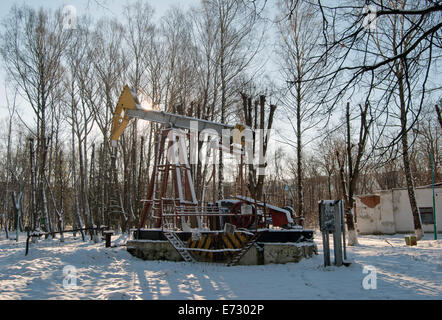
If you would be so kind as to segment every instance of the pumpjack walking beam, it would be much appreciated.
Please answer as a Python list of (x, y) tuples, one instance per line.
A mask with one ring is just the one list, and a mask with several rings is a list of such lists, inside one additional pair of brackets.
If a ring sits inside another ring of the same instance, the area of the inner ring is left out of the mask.
[[(162, 111), (148, 110), (143, 109), (136, 95), (137, 94), (126, 85), (118, 101), (112, 124), (111, 141), (117, 141), (129, 123), (131, 119), (140, 119), (147, 120), (152, 122), (165, 124), (177, 129), (197, 129), (199, 132), (207, 129), (214, 130), (221, 137), (223, 134), (223, 130), (232, 130), (237, 129), (241, 132), (245, 127), (241, 125), (235, 125), (223, 124), (211, 121), (175, 114), (167, 113)], [(192, 124), (198, 124), (197, 128), (193, 128)]]

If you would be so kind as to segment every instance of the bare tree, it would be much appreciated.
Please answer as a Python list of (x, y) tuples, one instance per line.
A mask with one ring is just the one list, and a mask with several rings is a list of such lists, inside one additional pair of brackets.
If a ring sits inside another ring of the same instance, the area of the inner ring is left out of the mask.
[(13, 6), (9, 16), (3, 23), (3, 32), (1, 36), (1, 53), (8, 76), (17, 86), (21, 95), (26, 99), (35, 115), (36, 127), (34, 134), (37, 138), (39, 199), (39, 207), (45, 218), (45, 228), (49, 232), (50, 224), (44, 177), (46, 167), (48, 135), (48, 121), (51, 111), (57, 102), (55, 95), (62, 76), (61, 61), (62, 53), (68, 41), (68, 34), (63, 31), (62, 18), (59, 10), (55, 14), (42, 9), (36, 10), (26, 6), (21, 7)]
[[(217, 55), (216, 46), (219, 30), (218, 30), (215, 18), (211, 13), (209, 6), (204, 5), (197, 8), (193, 8), (191, 12), (194, 23), (193, 32), (193, 40), (198, 51), (198, 55), (200, 60), (197, 65), (198, 93), (196, 116), (201, 119), (214, 121), (216, 114), (216, 105), (218, 98), (219, 85), (218, 76), (218, 60), (219, 56)], [(196, 167), (196, 174), (195, 181), (196, 193), (198, 198), (203, 198), (204, 189), (207, 173), (208, 175), (208, 163), (202, 164), (200, 157), (198, 157), (198, 163)], [(203, 146), (203, 142), (199, 140), (198, 147), (198, 154), (200, 154)], [(210, 148), (207, 155), (210, 156)], [(211, 174), (210, 179), (215, 178)]]
[[(320, 1), (307, 1), (317, 8), (322, 17), (322, 38), (321, 45), (325, 48), (321, 56), (332, 64), (331, 69), (320, 75), (320, 79), (326, 79), (328, 89), (323, 92), (323, 101), (329, 103), (330, 108), (334, 107), (344, 96), (347, 91), (363, 80), (365, 74), (379, 71), (387, 65), (409, 57), (414, 57), (427, 54), (434, 49), (441, 47), (441, 37), (439, 32), (442, 27), (440, 20), (440, 12), (442, 12), (442, 5), (437, 1), (430, 0), (420, 1), (377, 1), (373, 0), (361, 1), (344, 0), (336, 4), (325, 4)], [(385, 22), (395, 20), (399, 17), (404, 18), (407, 22), (402, 34), (397, 37), (397, 43), (403, 45), (406, 41), (406, 48), (396, 54), (392, 52), (383, 52), (387, 54), (380, 60), (376, 51), (371, 49), (369, 38), (375, 34), (379, 34), (379, 28)], [(295, 8), (297, 3), (303, 0), (292, 0), (291, 8)], [(289, 9), (286, 14), (291, 15), (293, 9)]]
[[(333, 109), (349, 92), (359, 90), (368, 79), (368, 90), (372, 91), (380, 96), (377, 111), (376, 119), (383, 122), (378, 139), (388, 134), (391, 140), (383, 149), (383, 157), (400, 142), (406, 182), (412, 210), (415, 232), (419, 240), (423, 234), (414, 192), (414, 183), (410, 163), (409, 150), (413, 142), (409, 140), (409, 132), (418, 119), (426, 97), (428, 78), (435, 59), (440, 58), (433, 55), (433, 50), (440, 48), (440, 21), (441, 3), (432, 1), (370, 1), (350, 2), (333, 6), (323, 5), (319, 0), (316, 4), (323, 18), (323, 31), (322, 44), (325, 49), (322, 56), (327, 59), (332, 58), (333, 68), (318, 77), (327, 80), (327, 89), (322, 96), (323, 101), (329, 105), (330, 115)], [(398, 132), (391, 129), (399, 126)], [(376, 81), (371, 80), (375, 74)], [(393, 112), (393, 106), (397, 107)]]
[[(245, 2), (232, 0), (211, 0), (202, 3), (214, 18), (218, 31), (216, 45), (217, 59), (215, 60), (218, 65), (220, 88), (219, 121), (224, 123), (227, 119), (229, 104), (229, 98), (236, 96), (234, 85), (233, 85), (240, 75), (245, 72), (261, 48), (263, 33), (259, 31), (258, 26), (259, 17), (256, 10), (252, 10)], [(223, 185), (224, 181), (223, 149), (220, 149), (219, 156), (218, 185), (218, 198), (222, 199), (224, 195)]]
[[(88, 190), (87, 169), (87, 138), (91, 131), (94, 119), (93, 114), (89, 109), (85, 98), (83, 89), (89, 85), (88, 81), (91, 70), (87, 65), (90, 59), (87, 43), (90, 38), (87, 21), (80, 21), (72, 35), (64, 54), (66, 67), (65, 84), (64, 83), (65, 90), (66, 121), (71, 125), (72, 133), (72, 160), (74, 199), (74, 209), (77, 222), (80, 228), (83, 228), (83, 221), (86, 221), (86, 226), (90, 229), (93, 225), (93, 218), (90, 210)], [(77, 164), (76, 153), (78, 156), (79, 171), (77, 171)], [(83, 239), (85, 234), (81, 231)], [(82, 211), (83, 217), (80, 216)]]
[(11, 142), (12, 136), (12, 125), (15, 118), (15, 114), (17, 106), (16, 101), (17, 95), (17, 91), (16, 89), (12, 103), (10, 102), (7, 93), (6, 96), (7, 106), (9, 114), (8, 129), (7, 137), (6, 158), (6, 163), (5, 168), (6, 178), (5, 176), (6, 185), (4, 194), (3, 199), (3, 206), (2, 223), (4, 227), (6, 235), (6, 238), (9, 238), (8, 229), (8, 223), (9, 221), (8, 214), (10, 206), (9, 198), (10, 189), (9, 191), (10, 183), (10, 173), (12, 169), (11, 155), (12, 141)]
[[(115, 104), (125, 83), (125, 77), (128, 64), (123, 45), (122, 47), (124, 30), (123, 26), (118, 22), (103, 18), (95, 25), (89, 45), (89, 63), (93, 67), (88, 77), (87, 84), (82, 87), (82, 97), (93, 115), (96, 124), (101, 132), (103, 140), (103, 152), (105, 169), (102, 172), (102, 183), (103, 193), (109, 195), (105, 198), (109, 201), (106, 206), (109, 215), (119, 216), (119, 224), (124, 231), (127, 226), (128, 220), (127, 210), (123, 202), (123, 198), (118, 180), (116, 157), (117, 148), (110, 145), (109, 137)], [(110, 159), (110, 167), (106, 166)]]
[[(348, 231), (348, 245), (352, 246), (358, 244), (357, 235), (355, 225), (354, 213), (353, 209), (355, 200), (354, 197), (356, 190), (357, 183), (360, 177), (360, 173), (364, 165), (364, 161), (363, 156), (365, 155), (366, 147), (369, 136), (370, 128), (374, 120), (369, 113), (370, 110), (369, 101), (366, 101), (364, 105), (359, 105), (359, 115), (360, 119), (359, 128), (359, 132), (357, 136), (357, 140), (352, 139), (350, 103), (347, 103), (345, 118), (346, 118), (346, 149), (344, 158), (346, 163), (347, 175), (344, 174), (345, 168), (344, 161), (340, 160), (342, 158), (337, 150), (338, 155), (337, 158), (340, 171), (340, 176), (345, 203), (346, 215), (346, 220)], [(356, 151), (354, 151), (354, 147), (356, 147)]]
[[(441, 181), (440, 168), (439, 164), (442, 156), (440, 145), (442, 137), (442, 131), (438, 124), (438, 120), (435, 119), (433, 110), (430, 103), (424, 107), (422, 115), (417, 124), (413, 129), (412, 132), (415, 137), (415, 141), (411, 153), (411, 164), (413, 168), (415, 180), (421, 185), (428, 185), (432, 183), (432, 171), (434, 172), (434, 181)], [(430, 170), (432, 166), (434, 170)]]
[[(432, 21), (426, 16), (416, 16), (394, 15), (387, 18), (385, 22), (378, 26), (378, 33), (371, 35), (375, 46), (385, 63), (385, 67), (378, 69), (381, 78), (392, 82), (385, 92), (386, 102), (397, 106), (397, 111), (389, 110), (391, 119), (399, 119), (400, 131), (393, 138), (393, 144), (400, 141), (403, 164), (409, 199), (413, 215), (413, 221), (416, 235), (419, 240), (423, 237), (423, 233), (419, 211), (417, 205), (414, 189), (414, 180), (410, 163), (410, 154), (411, 142), (409, 138), (409, 131), (413, 128), (421, 113), (426, 91), (426, 85), (432, 61), (432, 50), (431, 46), (432, 36), (429, 44), (422, 42), (415, 44), (416, 52), (404, 54), (410, 50), (410, 46), (414, 45), (413, 41), (419, 36), (421, 29), (426, 27)], [(420, 3), (412, 1), (400, 1), (392, 5), (395, 10), (419, 9)], [(388, 56), (401, 56), (393, 61)]]
[[(319, 44), (321, 34), (320, 21), (320, 15), (312, 5), (302, 2), (297, 2), (293, 7), (290, 0), (284, 0), (279, 3), (279, 14), (277, 22), (280, 39), (278, 49), (280, 71), (288, 86), (288, 94), (282, 100), (287, 111), (287, 118), (296, 136), (296, 143), (291, 143), (290, 137), (285, 137), (285, 141), (296, 149), (297, 159), (297, 182), (296, 187), (298, 216), (304, 217), (303, 166), (303, 147), (306, 143), (302, 140), (307, 131), (313, 128), (320, 119), (319, 112), (321, 106), (316, 100), (321, 83), (318, 78), (325, 70), (325, 65), (317, 61), (322, 49)], [(285, 14), (288, 10), (292, 13), (288, 16)], [(313, 64), (317, 68), (312, 68)]]
[[(154, 11), (150, 4), (145, 2), (138, 1), (124, 7), (124, 15), (126, 19), (124, 37), (127, 45), (128, 61), (128, 69), (127, 76), (130, 87), (139, 95), (141, 96), (141, 100), (148, 98), (149, 79), (147, 77), (148, 71), (147, 66), (149, 62), (147, 61), (151, 56), (154, 33), (155, 28), (153, 22)], [(140, 181), (138, 177), (141, 173), (137, 169), (138, 129), (138, 123), (136, 118), (132, 123), (130, 151), (128, 160), (124, 170), (125, 175), (124, 182), (124, 191), (131, 220), (135, 220), (135, 212), (138, 212), (141, 207), (140, 194), (139, 189), (142, 187), (137, 183)]]
[[(260, 153), (260, 164), (255, 164), (252, 162), (248, 164), (248, 181), (247, 186), (252, 196), (259, 200), (261, 200), (263, 196), (264, 184), (266, 175), (264, 171), (268, 165), (266, 158), (270, 142), (270, 136), (273, 125), (275, 113), (277, 109), (276, 105), (270, 103), (269, 113), (266, 112), (266, 98), (264, 95), (260, 95), (256, 100), (254, 104), (254, 110), (252, 105), (253, 97), (247, 97), (243, 92), (242, 97), (243, 102), (242, 109), (245, 124), (254, 131), (254, 135), (252, 143), (252, 149), (254, 154), (258, 147), (261, 148)], [(261, 136), (256, 135), (256, 133), (259, 129)]]

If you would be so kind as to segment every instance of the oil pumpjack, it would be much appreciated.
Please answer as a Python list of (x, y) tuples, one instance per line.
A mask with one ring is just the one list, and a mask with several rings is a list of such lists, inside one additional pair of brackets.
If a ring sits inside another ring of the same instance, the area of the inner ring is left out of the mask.
[[(112, 123), (111, 141), (113, 147), (132, 119), (140, 119), (162, 124), (155, 147), (155, 158), (147, 193), (137, 229), (133, 231), (134, 240), (168, 240), (185, 261), (190, 262), (198, 261), (225, 262), (229, 265), (237, 264), (252, 246), (259, 247), (258, 241), (283, 242), (297, 242), (305, 240), (311, 241), (314, 233), (310, 230), (304, 230), (298, 218), (297, 222), (290, 211), (241, 195), (236, 196), (235, 199), (222, 199), (210, 205), (200, 205), (196, 196), (192, 171), (187, 150), (194, 152), (187, 144), (198, 141), (198, 135), (205, 132), (218, 137), (226, 137), (228, 132), (230, 145), (226, 149), (231, 152), (238, 151), (243, 155), (245, 142), (244, 137), (245, 126), (224, 124), (181, 115), (152, 110), (143, 109), (134, 91), (125, 85), (116, 107)], [(226, 148), (225, 140), (215, 139), (217, 148)]]

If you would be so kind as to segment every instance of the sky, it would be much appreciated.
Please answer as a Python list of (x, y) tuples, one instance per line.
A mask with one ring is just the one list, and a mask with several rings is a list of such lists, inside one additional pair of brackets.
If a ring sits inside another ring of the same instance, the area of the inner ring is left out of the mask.
[[(13, 0), (7, 1), (0, 1), (0, 21), (6, 18), (11, 8), (15, 5), (21, 6), (25, 4), (34, 8), (38, 8), (42, 7), (54, 10), (67, 6), (71, 6), (75, 7), (78, 16), (85, 14), (89, 14), (97, 18), (103, 16), (114, 17), (121, 17), (123, 6), (128, 3), (135, 2), (135, 0), (72, 0), (67, 1), (63, 0)], [(157, 17), (161, 17), (170, 7), (176, 5), (185, 8), (198, 4), (201, 0), (144, 0), (150, 2), (155, 9)], [(1, 121), (7, 114), (7, 104), (5, 86), (7, 79), (4, 68), (0, 66), (0, 113), (6, 115), (0, 117)], [(32, 123), (32, 113), (30, 112), (21, 115), (26, 122)], [(21, 99), (18, 99), (19, 108), (24, 106), (27, 103)], [(8, 100), (12, 100), (11, 95)]]
[[(23, 4), (36, 8), (44, 7), (46, 9), (50, 9), (54, 10), (68, 6), (73, 6), (75, 9), (78, 16), (89, 14), (97, 19), (103, 16), (112, 17), (122, 17), (122, 10), (125, 5), (131, 3), (136, 2), (136, 0), (126, 0), (122, 1), (118, 0), (36, 0), (10, 0), (8, 1), (0, 1), (0, 21), (6, 18), (11, 8), (15, 5), (21, 6)], [(155, 10), (155, 16), (157, 19), (162, 17), (168, 9), (174, 6), (177, 6), (184, 10), (200, 4), (201, 0), (143, 0), (150, 3)], [(5, 95), (5, 84), (7, 78), (3, 67), (0, 67), (0, 110), (4, 110), (7, 106)]]
[[(35, 8), (43, 7), (55, 10), (68, 5), (75, 7), (78, 16), (85, 14), (89, 14), (97, 18), (102, 16), (113, 17), (121, 17), (122, 9), (124, 5), (131, 2), (135, 2), (135, 0), (125, 0), (123, 1), (115, 0), (34, 0), (30, 1), (18, 0), (0, 1), (0, 20), (4, 19), (13, 5), (21, 5), (24, 3)], [(270, 144), (270, 153), (273, 153), (278, 147), (282, 147), (288, 154), (293, 154), (293, 148), (282, 142), (294, 139), (294, 134), (292, 129), (287, 120), (287, 113), (284, 112), (284, 108), (277, 100), (276, 102), (270, 99), (269, 103), (276, 103), (279, 109), (274, 123), (274, 127), (278, 131), (273, 131), (272, 138), (273, 143)], [(156, 12), (155, 17), (162, 17), (170, 7), (175, 5), (185, 9), (199, 4), (201, 0), (147, 0), (154, 7)], [(268, 58), (271, 54), (266, 50), (263, 57), (266, 61), (265, 73), (274, 81), (280, 82), (280, 76), (277, 71), (278, 67)], [(0, 67), (0, 110), (7, 116), (5, 92), (5, 84), (6, 78), (4, 69)], [(28, 111), (20, 115), (29, 124), (33, 124), (33, 113)], [(22, 110), (31, 110), (26, 107), (26, 102), (20, 98), (18, 107)], [(267, 8), (273, 7), (274, 3), (269, 3)], [(305, 141), (310, 141), (312, 138), (305, 138)], [(286, 139), (280, 138), (285, 135)]]
[[(71, 6), (75, 7), (78, 16), (85, 14), (89, 14), (96, 18), (104, 16), (111, 17), (122, 17), (122, 10), (125, 5), (132, 2), (136, 2), (136, 0), (125, 0), (123, 1), (115, 0), (33, 0), (12, 0), (8, 1), (0, 1), (0, 21), (6, 18), (11, 8), (15, 5), (21, 6), (23, 3), (37, 9), (41, 7), (48, 9), (55, 10), (67, 6)], [(187, 9), (200, 4), (201, 0), (144, 0), (149, 2), (155, 9), (155, 18), (161, 18), (171, 6), (178, 6), (183, 9)], [(6, 108), (5, 85), (7, 78), (3, 67), (0, 67), (0, 110), (7, 115)], [(265, 69), (270, 69), (267, 74), (271, 73), (274, 80), (277, 76), (275, 73), (276, 68), (268, 58), (269, 54), (265, 53), (264, 60), (273, 65)], [(28, 123), (32, 123), (32, 113), (22, 114), (22, 118)], [(26, 102), (19, 98), (19, 107), (25, 107)], [(273, 7), (273, 4), (269, 4), (266, 8)], [(13, 98), (9, 97), (10, 101)]]
[[(135, 0), (125, 0), (123, 1), (117, 0), (36, 0), (11, 0), (7, 1), (0, 1), (0, 20), (4, 19), (13, 5), (21, 5), (24, 3), (32, 7), (37, 8), (42, 7), (49, 8), (54, 10), (69, 5), (75, 7), (78, 15), (89, 14), (97, 18), (102, 16), (115, 17), (121, 17), (122, 9), (125, 4), (135, 2)], [(155, 9), (157, 18), (162, 17), (171, 6), (178, 6), (183, 9), (186, 9), (199, 4), (201, 0), (144, 0), (149, 2)], [(6, 77), (4, 69), (0, 67), (0, 111), (4, 116), (0, 117), (1, 121), (7, 114), (5, 92), (5, 88)], [(289, 136), (293, 134), (291, 127), (287, 124), (287, 120), (282, 121), (281, 118), (285, 116), (284, 111), (282, 106), (280, 106), (277, 122), (274, 126), (281, 130), (281, 134)], [(272, 80), (280, 81), (276, 66), (270, 60), (265, 70), (269, 69)], [(25, 113), (21, 115), (27, 122), (32, 123), (32, 112)], [(24, 101), (18, 106), (25, 110), (25, 103)], [(437, 83), (440, 79), (429, 79)], [(280, 137), (275, 137), (275, 141), (281, 141)], [(273, 6), (274, 3), (270, 2), (268, 6)], [(275, 103), (275, 101), (268, 101), (271, 103)], [(285, 149), (292, 149), (286, 146)], [(272, 144), (273, 148), (277, 145)], [(266, 56), (272, 55), (267, 53)]]
[[(11, 0), (7, 1), (0, 1), (0, 21), (6, 18), (11, 8), (15, 5), (20, 6), (24, 4), (37, 9), (41, 7), (48, 9), (55, 10), (69, 6), (75, 7), (77, 15), (89, 14), (95, 18), (99, 18), (103, 16), (111, 17), (122, 17), (122, 10), (125, 5), (132, 2), (136, 2), (136, 0), (72, 0), (68, 1), (62, 0)], [(155, 18), (161, 18), (171, 6), (178, 6), (184, 10), (193, 6), (198, 6), (202, 0), (144, 0), (149, 2), (155, 9)], [(0, 111), (4, 116), (0, 116), (0, 121), (6, 121), (8, 113), (7, 108), (5, 84), (8, 80), (3, 67), (0, 67)], [(30, 109), (26, 107), (27, 103), (24, 99), (18, 97), (18, 107), (21, 112), (20, 116), (27, 124), (32, 125), (34, 116)], [(267, 74), (271, 73), (274, 80), (277, 76), (275, 67), (272, 62), (265, 59), (272, 65), (266, 69), (270, 68)], [(285, 132), (292, 130), (279, 122), (279, 129), (284, 129)], [(272, 140), (275, 141), (282, 140), (273, 133)], [(270, 151), (276, 149), (276, 144), (271, 144)], [(273, 7), (273, 4), (270, 4), (266, 7)], [(11, 95), (8, 100), (12, 100)], [(270, 55), (266, 52), (266, 56)]]
[[(24, 3), (30, 6), (37, 8), (42, 6), (46, 8), (52, 8), (54, 9), (68, 5), (72, 5), (77, 9), (77, 13), (81, 15), (88, 12), (95, 15), (111, 15), (120, 16), (122, 6), (127, 3), (135, 2), (131, 0), (122, 1), (120, 0), (73, 0), (67, 1), (63, 0), (34, 0), (30, 1), (18, 0), (0, 1), (0, 17), (3, 18), (14, 4), (20, 5)], [(199, 0), (145, 0), (151, 3), (159, 15), (161, 15), (172, 5), (177, 5), (184, 7), (199, 3)], [(102, 2), (104, 6), (99, 5)]]

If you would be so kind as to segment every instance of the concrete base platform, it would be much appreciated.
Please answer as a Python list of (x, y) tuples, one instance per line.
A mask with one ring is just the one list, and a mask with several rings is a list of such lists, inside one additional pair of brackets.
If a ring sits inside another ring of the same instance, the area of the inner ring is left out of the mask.
[[(294, 231), (280, 230), (268, 230), (262, 234), (257, 243), (251, 247), (245, 255), (241, 259), (238, 264), (243, 265), (281, 264), (293, 262), (298, 262), (305, 258), (310, 258), (317, 253), (317, 249), (316, 245), (313, 241), (313, 232), (309, 230), (300, 230)], [(142, 234), (141, 239), (127, 241), (126, 245), (128, 252), (137, 257), (146, 260), (184, 261), (183, 259), (173, 246), (167, 240), (163, 239), (163, 235), (161, 231), (157, 230), (142, 230)], [(231, 256), (218, 256), (214, 260), (214, 255), (209, 259), (209, 255), (193, 253), (195, 257), (198, 261), (207, 262), (226, 263), (230, 260)], [(182, 233), (178, 236), (185, 242), (189, 235)], [(226, 235), (219, 234), (220, 238)], [(295, 238), (297, 242), (292, 242)], [(215, 236), (212, 233), (211, 237)]]
[[(259, 243), (263, 250), (258, 250), (255, 246), (251, 247), (247, 253), (242, 257), (238, 264), (243, 265), (283, 264), (294, 262), (296, 263), (305, 258), (310, 258), (317, 253), (317, 249), (315, 243), (283, 243), (279, 244), (267, 243)], [(137, 257), (146, 260), (184, 261), (183, 259), (168, 241), (133, 240), (129, 240), (126, 245), (128, 252)]]

